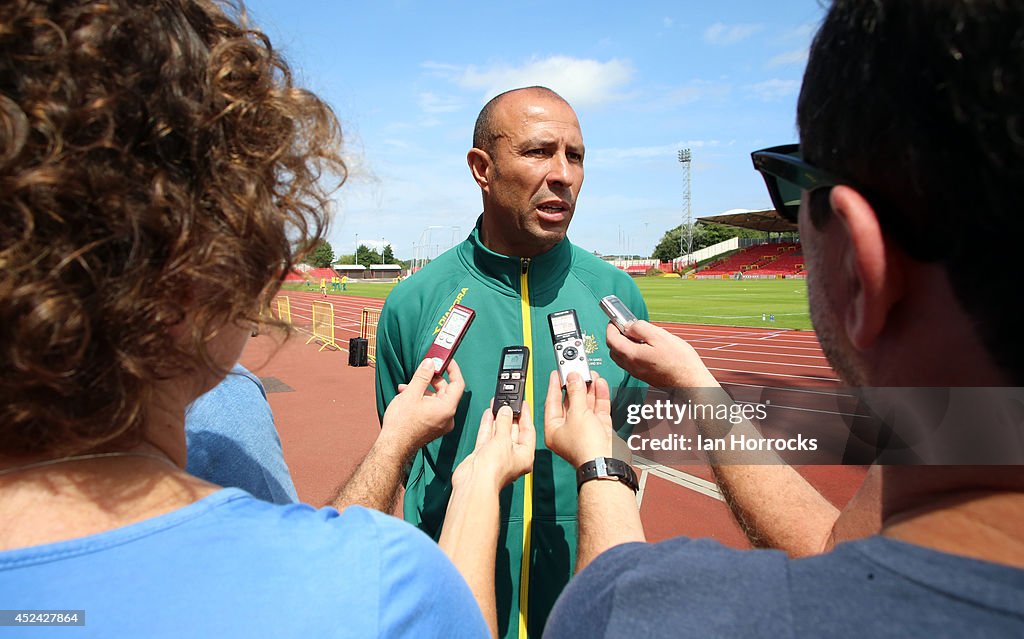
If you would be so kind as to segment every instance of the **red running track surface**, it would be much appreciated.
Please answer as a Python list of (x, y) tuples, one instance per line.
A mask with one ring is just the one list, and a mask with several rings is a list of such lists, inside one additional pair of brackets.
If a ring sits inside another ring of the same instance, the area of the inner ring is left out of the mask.
[[(321, 296), (318, 291), (288, 291), (293, 322), (298, 331), (288, 341), (269, 333), (250, 340), (241, 362), (264, 379), (285, 452), (300, 498), (316, 506), (329, 503), (337, 487), (352, 473), (373, 442), (379, 429), (375, 406), (373, 369), (347, 367), (347, 340), (358, 335), (362, 308), (381, 308), (384, 300), (338, 295)], [(657, 322), (672, 333), (690, 341), (720, 382), (728, 388), (765, 386), (804, 389), (838, 388), (838, 381), (827, 362), (813, 332), (678, 324)], [(749, 547), (713, 484), (710, 469), (706, 465), (662, 466), (637, 464), (642, 477), (641, 512), (648, 540), (655, 541), (678, 535), (709, 536), (735, 547)], [(798, 470), (829, 499), (841, 507), (859, 487), (866, 469), (858, 466), (798, 466)], [(307, 344), (313, 301), (325, 301), (333, 304), (336, 341), (342, 348), (318, 351), (319, 344)]]

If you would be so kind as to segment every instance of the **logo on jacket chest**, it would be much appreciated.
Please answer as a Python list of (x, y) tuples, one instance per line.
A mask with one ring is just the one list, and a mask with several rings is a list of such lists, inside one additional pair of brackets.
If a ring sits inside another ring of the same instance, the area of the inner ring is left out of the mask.
[(596, 336), (593, 334), (589, 334), (584, 331), (583, 334), (583, 347), (584, 351), (588, 357), (588, 366), (593, 367), (601, 366), (603, 363), (603, 359), (599, 357), (589, 357), (598, 350), (599, 345)]

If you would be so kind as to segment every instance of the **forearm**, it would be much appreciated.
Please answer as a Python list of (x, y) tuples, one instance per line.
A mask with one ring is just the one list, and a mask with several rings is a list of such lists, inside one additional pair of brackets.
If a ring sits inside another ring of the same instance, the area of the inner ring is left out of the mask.
[(592, 480), (583, 484), (579, 494), (577, 560), (576, 567), (577, 574), (603, 552), (615, 546), (625, 543), (646, 541), (634, 492), (624, 483), (612, 480)]
[(497, 636), (497, 621), (495, 583), (495, 566), (499, 527), (499, 497), (500, 487), (493, 481), (482, 477), (454, 483), (439, 541), (439, 545), (463, 576), (472, 591), (491, 630), (492, 636)]
[[(780, 549), (795, 557), (820, 553), (826, 544), (840, 512), (773, 450), (754, 447), (752, 451), (727, 448), (723, 450), (708, 451), (708, 458), (717, 482), (734, 517), (752, 545)], [(751, 442), (762, 437), (760, 431), (749, 421), (731, 422), (727, 419), (698, 419), (696, 425), (701, 435), (707, 440), (722, 440), (737, 436)], [(734, 400), (717, 383), (699, 388), (676, 388), (676, 403), (688, 401), (698, 405), (731, 406)]]
[(825, 548), (840, 512), (792, 467), (783, 465), (712, 465), (716, 480), (735, 518), (753, 546), (781, 549), (793, 557), (807, 556), (821, 553)]
[(404, 476), (405, 468), (415, 451), (409, 444), (395, 441), (382, 431), (374, 445), (349, 479), (339, 490), (331, 505), (340, 510), (351, 505), (357, 505), (391, 514), (395, 510), (400, 489)]

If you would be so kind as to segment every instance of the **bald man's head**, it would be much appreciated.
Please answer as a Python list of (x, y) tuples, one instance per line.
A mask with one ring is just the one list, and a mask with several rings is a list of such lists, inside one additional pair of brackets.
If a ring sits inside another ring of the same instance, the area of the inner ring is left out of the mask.
[(499, 134), (496, 124), (495, 114), (501, 102), (514, 94), (527, 93), (532, 93), (545, 98), (555, 99), (568, 105), (567, 101), (554, 91), (546, 87), (540, 86), (532, 86), (509, 90), (497, 95), (487, 102), (479, 114), (475, 124), (473, 138), (473, 147), (481, 149), (490, 153), (494, 143)]
[(576, 200), (583, 181), (584, 144), (577, 116), (569, 104), (555, 92), (543, 87), (530, 87), (507, 92), (495, 97), (483, 109), (476, 123), (473, 147), (466, 156), (473, 178), (481, 188), (483, 203), (481, 239), (487, 248), (504, 255), (530, 257), (548, 250), (563, 239), (574, 213)]

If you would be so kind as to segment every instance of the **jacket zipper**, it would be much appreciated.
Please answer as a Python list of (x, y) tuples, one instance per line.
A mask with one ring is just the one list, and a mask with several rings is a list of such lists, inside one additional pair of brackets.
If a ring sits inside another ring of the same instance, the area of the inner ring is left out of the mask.
[[(518, 635), (520, 639), (526, 639), (528, 635), (527, 628), (529, 597), (530, 569), (529, 561), (532, 541), (532, 511), (533, 477), (532, 471), (524, 476), (523, 503), (523, 533), (519, 601), (519, 627)], [(521, 308), (523, 331), (523, 344), (529, 348), (528, 374), (525, 381), (525, 402), (529, 405), (531, 415), (535, 415), (533, 399), (533, 379), (534, 375), (531, 313), (528, 282), (528, 274), (531, 258), (521, 258), (521, 272), (520, 276), (521, 290)]]

